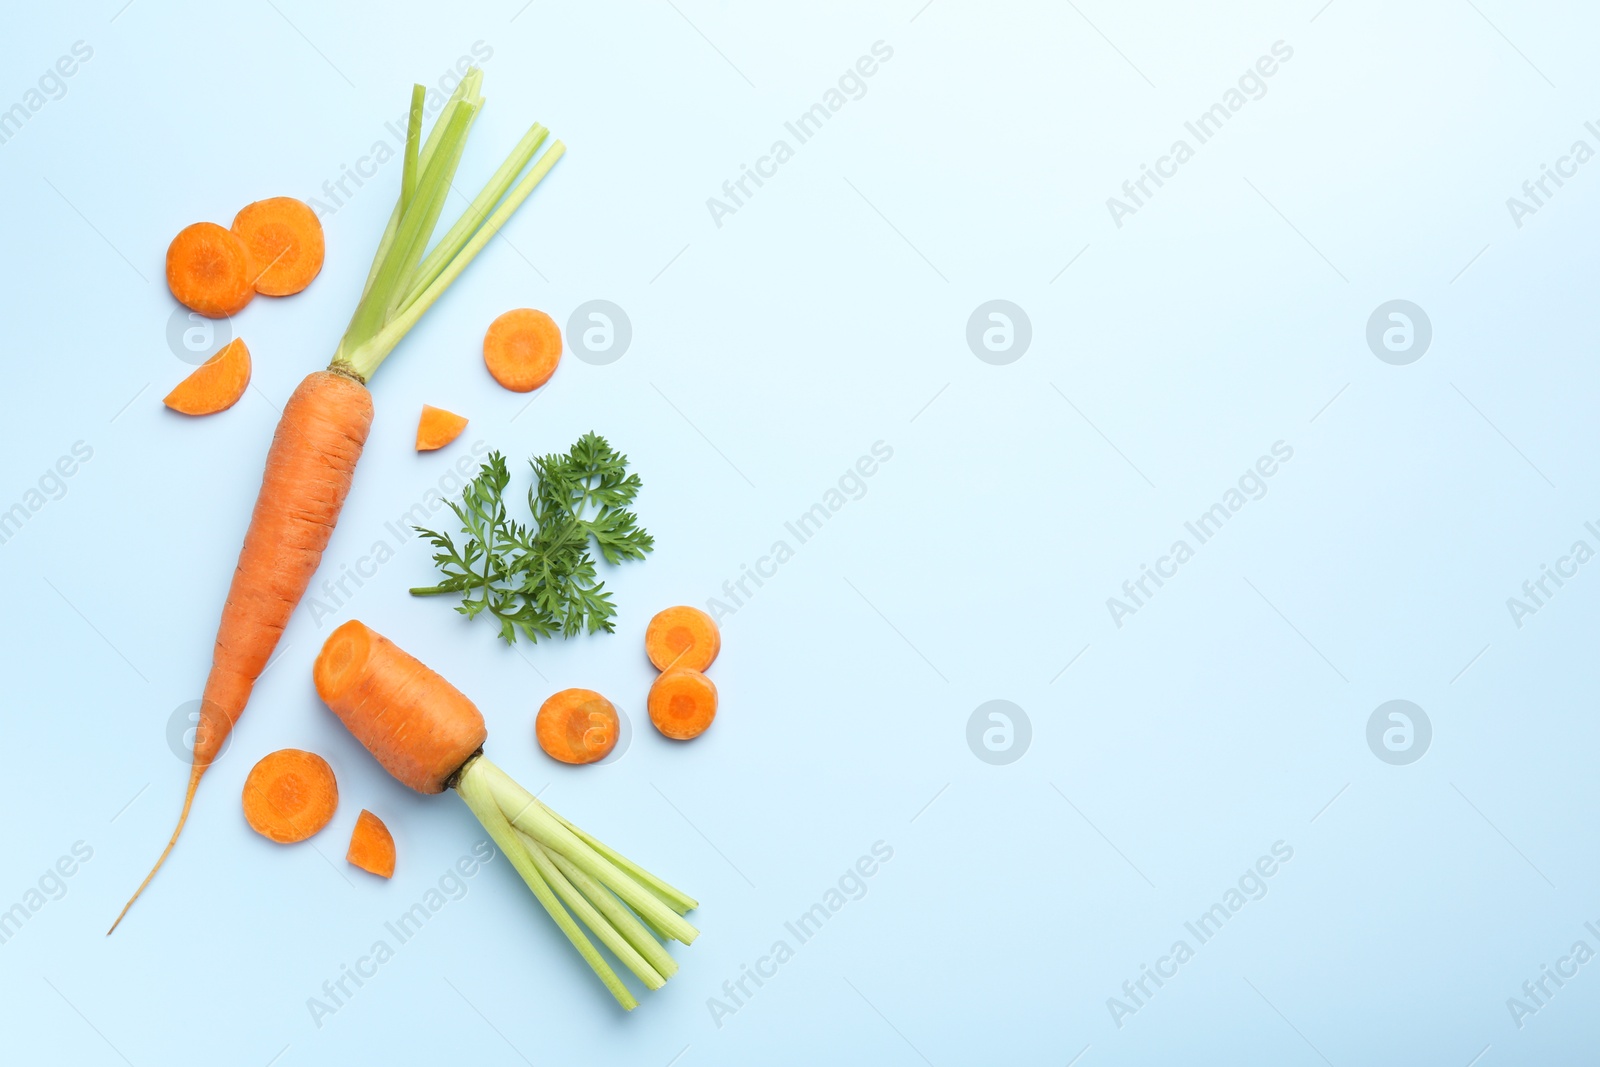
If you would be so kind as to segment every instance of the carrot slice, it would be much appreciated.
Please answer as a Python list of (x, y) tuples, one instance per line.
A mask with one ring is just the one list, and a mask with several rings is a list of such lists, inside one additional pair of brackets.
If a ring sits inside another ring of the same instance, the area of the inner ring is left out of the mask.
[(236, 234), (214, 223), (202, 222), (193, 224), (180, 231), (169, 246), (166, 259), (166, 277), (172, 295), (183, 305), (202, 315), (213, 318), (228, 317), (243, 309), (256, 293), (250, 282), (249, 254), (244, 243)]
[(720, 651), (720, 634), (713, 619), (705, 612), (697, 608), (681, 605), (665, 609), (654, 616), (646, 628), (645, 643), (647, 654), (657, 669), (663, 671), (676, 667), (684, 667), (701, 672), (710, 666)]
[(291, 295), (305, 289), (321, 270), (325, 253), (324, 233), (315, 212), (305, 203), (291, 197), (275, 197), (250, 203), (235, 216), (230, 230), (244, 242), (249, 258), (249, 276), (255, 292), (271, 296)]
[(559, 328), (546, 312), (521, 307), (507, 312), (495, 319), (484, 336), (483, 353), (486, 366), (496, 381), (510, 391), (529, 392), (544, 384), (554, 372), (562, 354), (562, 340)]
[(242, 339), (236, 337), (179, 383), (163, 400), (164, 405), (183, 414), (197, 416), (212, 414), (229, 408), (241, 398), (251, 378), (252, 365), (249, 352)]
[(699, 671), (683, 667), (676, 667), (662, 673), (651, 686), (648, 696), (648, 711), (652, 722), (662, 734), (672, 739), (687, 740), (698, 736), (710, 726), (716, 714), (718, 698), (715, 684)]
[(446, 410), (423, 404), (416, 435), (416, 451), (436, 450), (453, 442), (462, 432), (468, 423), (468, 419)]
[(589, 689), (571, 688), (552, 695), (541, 707), (536, 718), (536, 738), (541, 748), (554, 759), (571, 764), (589, 764), (605, 758), (617, 744), (620, 728), (618, 716), (612, 703), (600, 694)]
[(396, 852), (392, 835), (382, 820), (364, 808), (359, 815), (352, 834), (346, 857), (348, 862), (362, 869), (386, 879), (392, 877), (395, 868)]
[(283, 844), (301, 841), (315, 834), (330, 821), (337, 807), (338, 793), (335, 777), (327, 762), (316, 754), (296, 749), (282, 749), (265, 755), (251, 770), (244, 785), (242, 798), (245, 817), (252, 828), (268, 839)]

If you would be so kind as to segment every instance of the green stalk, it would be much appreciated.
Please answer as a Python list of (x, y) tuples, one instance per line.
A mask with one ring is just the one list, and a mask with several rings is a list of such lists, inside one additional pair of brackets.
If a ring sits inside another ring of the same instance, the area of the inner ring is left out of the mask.
[(547, 854), (557, 868), (594, 906), (605, 918), (648, 962), (665, 979), (670, 979), (678, 969), (677, 963), (634, 913), (630, 910), (609, 890), (586, 874), (559, 852), (548, 850)]
[(559, 140), (551, 145), (507, 197), (468, 241), (434, 281), (371, 339), (348, 352), (341, 352), (342, 364), (365, 381), (420, 318), (444, 292), (506, 222), (565, 152), (565, 145)]
[(646, 888), (584, 842), (558, 820), (526, 790), (493, 764), (480, 758), (472, 766), (484, 765), (482, 773), (503, 814), (517, 827), (546, 847), (560, 852), (586, 873), (612, 890), (626, 903), (671, 938), (688, 945), (699, 935), (696, 929)]
[(546, 806), (546, 811), (592, 848), (648, 888), (680, 915), (698, 907), (697, 901), (631, 861)]
[(537, 862), (504, 815), (487, 781), (486, 770), (495, 769), (487, 758), (479, 756), (469, 762), (459, 775), (456, 788), (469, 807), (548, 913), (622, 1007), (630, 1011), (637, 1006), (637, 1001), (562, 905), (541, 873)]
[(567, 906), (631, 972), (652, 990), (661, 988), (667, 980), (623, 935), (571, 881), (553, 861), (552, 854), (518, 829), (517, 834), (542, 876)]
[[(362, 293), (364, 300), (381, 268), (402, 216), (404, 205), (397, 201), (373, 259)], [(446, 102), (446, 107), (461, 99), (481, 106), (482, 98), (476, 93), (481, 81), (481, 70), (472, 67)], [(436, 149), (437, 143), (443, 132), (443, 124), (435, 122), (419, 153), (419, 167), (426, 168)]]
[(402, 215), (409, 206), (416, 190), (419, 146), (425, 88), (420, 84), (414, 84), (408, 119), (407, 136), (404, 156), (400, 207)]
[(414, 273), (411, 286), (399, 303), (400, 308), (406, 307), (432, 283), (459, 252), (482, 221), (501, 200), (548, 134), (548, 130), (536, 122), (448, 232), (435, 246)]

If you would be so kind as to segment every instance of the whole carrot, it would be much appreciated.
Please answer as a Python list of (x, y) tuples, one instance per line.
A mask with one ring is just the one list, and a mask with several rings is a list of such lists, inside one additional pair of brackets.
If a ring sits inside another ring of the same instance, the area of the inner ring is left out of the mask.
[(472, 69), (437, 118), (425, 145), (421, 143), (423, 86), (413, 88), (400, 197), (378, 249), (361, 301), (327, 371), (311, 373), (292, 394), (274, 434), (260, 491), (223, 611), (202, 703), (189, 780), (178, 822), (165, 849), (108, 931), (113, 931), (170, 854), (188, 817), (202, 776), (220, 752), (317, 568), (342, 507), (371, 424), (373, 406), (365, 383), (397, 344), (509, 218), (565, 151), (559, 140), (523, 173), (548, 134), (536, 123), (452, 228), (424, 258), (472, 123), (482, 105), (480, 70)]

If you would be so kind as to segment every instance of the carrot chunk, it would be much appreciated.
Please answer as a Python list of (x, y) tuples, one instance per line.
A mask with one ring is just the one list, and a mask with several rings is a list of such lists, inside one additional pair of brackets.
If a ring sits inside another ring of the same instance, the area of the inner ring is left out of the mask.
[(713, 619), (705, 612), (697, 608), (680, 605), (665, 609), (654, 616), (647, 627), (645, 638), (647, 655), (658, 670), (664, 671), (676, 667), (684, 667), (701, 672), (710, 666), (720, 651), (720, 634)]
[(243, 309), (255, 294), (250, 278), (248, 249), (236, 234), (214, 223), (202, 222), (193, 224), (180, 231), (169, 246), (166, 259), (166, 277), (172, 295), (183, 305), (202, 315), (213, 318), (228, 317)]
[(324, 232), (315, 212), (305, 203), (291, 197), (275, 197), (250, 203), (235, 216), (230, 230), (242, 240), (249, 256), (248, 276), (255, 292), (271, 296), (291, 295), (305, 289), (321, 270), (325, 253)]
[(392, 835), (382, 820), (368, 810), (362, 809), (353, 830), (347, 853), (347, 862), (364, 870), (387, 879), (392, 877), (395, 868), (396, 852)]
[(337, 807), (338, 793), (335, 777), (327, 762), (316, 754), (296, 749), (282, 749), (265, 755), (251, 770), (245, 782), (242, 797), (244, 813), (249, 825), (264, 837), (281, 844), (295, 843), (313, 836), (330, 821)]
[(571, 764), (589, 764), (605, 758), (617, 744), (620, 728), (619, 719), (613, 704), (600, 694), (589, 689), (571, 688), (556, 693), (544, 702), (536, 716), (535, 733), (540, 747), (553, 758)]
[(250, 381), (252, 368), (250, 354), (242, 339), (236, 337), (179, 383), (163, 400), (164, 405), (182, 414), (197, 416), (212, 414), (229, 408), (241, 398)]
[(683, 667), (676, 667), (662, 673), (651, 686), (648, 696), (648, 711), (652, 722), (660, 732), (669, 738), (687, 740), (698, 736), (710, 726), (716, 714), (718, 697), (715, 685), (701, 672)]
[(436, 450), (450, 444), (461, 434), (469, 420), (447, 410), (423, 404), (416, 435), (416, 451)]
[(486, 367), (497, 382), (511, 391), (528, 392), (545, 384), (555, 371), (562, 353), (562, 340), (559, 328), (546, 312), (521, 307), (507, 312), (495, 319), (484, 336), (483, 353)]

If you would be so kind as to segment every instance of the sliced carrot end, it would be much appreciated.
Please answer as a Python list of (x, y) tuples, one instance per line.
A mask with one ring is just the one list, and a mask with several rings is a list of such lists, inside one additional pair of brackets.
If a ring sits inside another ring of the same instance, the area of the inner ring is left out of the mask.
[(614, 704), (593, 690), (574, 688), (558, 692), (545, 701), (538, 712), (535, 725), (536, 738), (541, 749), (553, 758), (569, 764), (589, 764), (605, 758), (614, 748), (619, 738), (620, 722)]
[(381, 819), (368, 810), (363, 809), (358, 816), (347, 851), (346, 861), (359, 868), (384, 878), (391, 878), (395, 869), (396, 851), (392, 835)]
[(331, 767), (318, 755), (298, 749), (282, 749), (265, 755), (252, 769), (245, 782), (242, 797), (245, 818), (252, 828), (275, 843), (287, 844), (305, 840), (319, 831), (331, 820), (337, 808), (338, 796), (337, 784)]
[(236, 337), (179, 383), (163, 400), (165, 406), (184, 415), (201, 416), (216, 413), (233, 406), (243, 395), (251, 379), (252, 367), (250, 354), (242, 339)]
[(254, 291), (269, 296), (291, 295), (305, 289), (321, 270), (325, 255), (324, 232), (315, 212), (305, 203), (291, 197), (274, 197), (249, 204), (236, 215), (230, 228), (246, 248), (248, 260), (247, 276)]
[(645, 641), (647, 655), (658, 670), (665, 671), (679, 666), (702, 672), (709, 667), (720, 651), (720, 634), (712, 617), (698, 608), (682, 605), (666, 608), (654, 616), (647, 627)]
[(718, 695), (714, 683), (698, 670), (676, 667), (662, 673), (651, 687), (648, 697), (648, 711), (652, 722), (663, 735), (676, 740), (687, 740), (699, 736), (712, 724), (717, 711)]
[(562, 340), (559, 328), (547, 313), (535, 309), (521, 308), (506, 312), (494, 320), (484, 337), (483, 352), (486, 367), (497, 382), (511, 391), (528, 392), (545, 384), (555, 371), (562, 355)]
[(447, 410), (423, 404), (416, 435), (416, 451), (436, 450), (453, 442), (463, 431), (468, 424), (468, 419)]
[(169, 246), (166, 259), (166, 277), (172, 295), (183, 305), (202, 315), (213, 318), (228, 317), (242, 310), (254, 296), (255, 290), (251, 283), (249, 253), (243, 241), (233, 232), (214, 223), (194, 223), (180, 231)]

